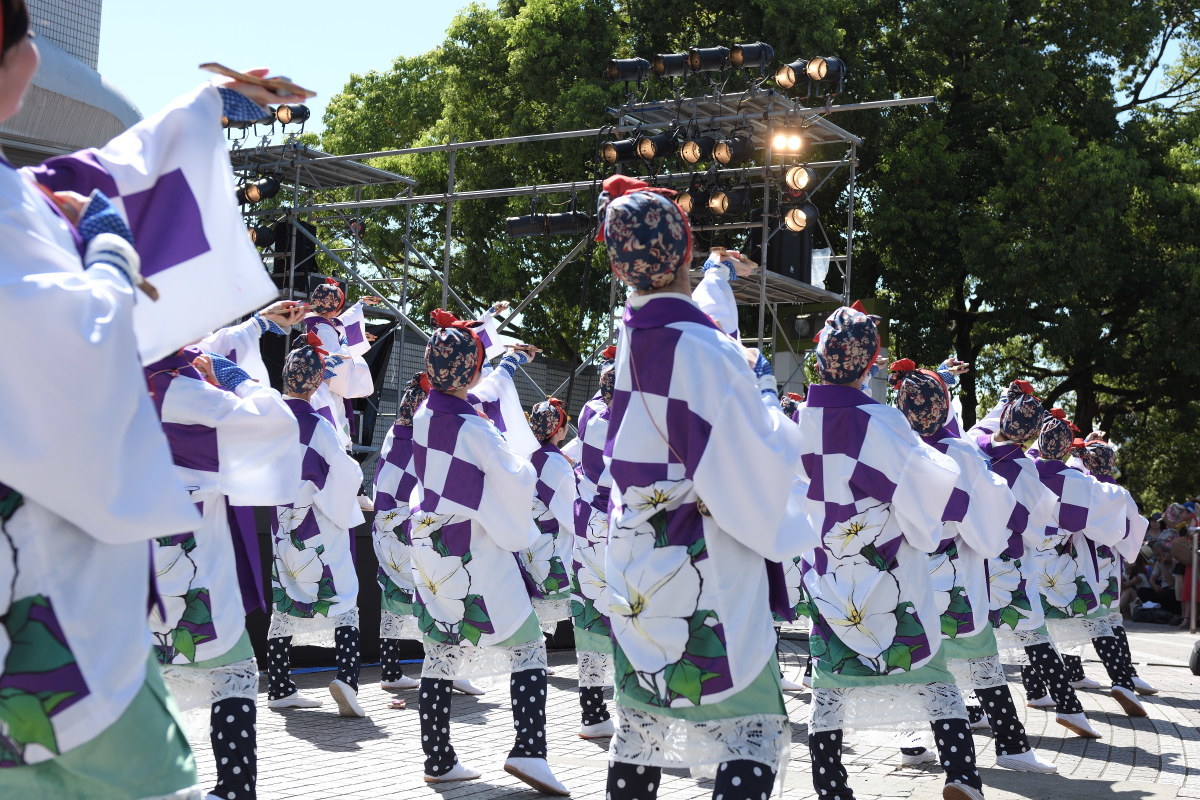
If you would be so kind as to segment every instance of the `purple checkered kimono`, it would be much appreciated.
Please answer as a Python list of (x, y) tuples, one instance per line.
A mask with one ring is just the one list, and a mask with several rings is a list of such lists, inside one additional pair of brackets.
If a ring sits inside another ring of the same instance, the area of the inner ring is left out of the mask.
[(942, 539), (931, 557), (931, 577), (936, 607), (941, 617), (941, 630), (947, 665), (960, 688), (987, 688), (1006, 684), (1005, 676), (999, 662), (989, 617), (987, 560), (998, 556), (1006, 549), (1010, 532), (1006, 525), (1016, 506), (1016, 500), (1003, 478), (991, 472), (977, 447), (953, 434), (948, 426), (931, 436), (922, 438), (928, 445), (953, 459), (960, 472), (956, 490), (969, 499), (961, 519), (943, 522)]
[(559, 622), (570, 618), (570, 598), (571, 586), (569, 570), (574, 545), (574, 506), (577, 496), (576, 477), (569, 459), (553, 444), (545, 441), (529, 459), (537, 474), (532, 510), (534, 522), (540, 534), (532, 546), (519, 552), (518, 557), (523, 570), (535, 586), (540, 597), (533, 598), (534, 610), (544, 630), (553, 633)]
[(122, 716), (145, 683), (152, 639), (145, 620), (151, 572), (148, 547), (155, 538), (197, 529), (201, 518), (172, 465), (170, 451), (144, 384), (132, 319), (135, 295), (118, 271), (102, 263), (84, 271), (72, 229), (30, 180), (0, 158), (0, 335), (9, 343), (10, 379), (0, 397), (5, 423), (0, 442), (0, 695), (6, 699), (0, 714), (0, 769), (48, 761), (95, 739)]
[(413, 471), (418, 482), (410, 524), (414, 589), (414, 610), (426, 644), (422, 677), (445, 679), (494, 675), (545, 667), (545, 645), (535, 625), (530, 640), (512, 641), (534, 616), (529, 594), (514, 554), (532, 546), (539, 535), (531, 514), (537, 474), (529, 461), (514, 451), (496, 426), (485, 420), (468, 401), (435, 390), (413, 418)]
[(396, 422), (389, 432), (381, 449), (374, 484), (375, 491), (374, 508), (373, 543), (379, 566), (376, 579), (381, 589), (381, 609), (380, 638), (420, 640), (421, 634), (412, 612), (413, 586), (409, 531), (411, 514), (410, 497), (417, 484), (413, 466), (413, 428)]
[(314, 393), (310, 401), (314, 409), (328, 417), (332, 416), (334, 425), (344, 450), (351, 445), (351, 421), (349, 399), (369, 396), (375, 391), (370, 370), (362, 357), (371, 347), (364, 334), (362, 305), (359, 301), (330, 321), (314, 313), (304, 319), (309, 344), (320, 349), (325, 354), (326, 378)]
[(1122, 538), (1115, 545), (1103, 545), (1089, 539), (1087, 543), (1092, 557), (1090, 562), (1092, 569), (1089, 575), (1100, 603), (1099, 615), (1104, 611), (1111, 626), (1123, 626), (1123, 619), (1117, 607), (1125, 563), (1137, 558), (1149, 524), (1147, 519), (1141, 515), (1136, 502), (1127, 490), (1119, 486), (1112, 476), (1091, 474), (1095, 479), (1123, 495), (1123, 506), (1119, 515), (1124, 521)]
[(270, 386), (270, 376), (262, 359), (261, 352), (261, 339), (264, 331), (259, 319), (252, 316), (240, 323), (218, 329), (200, 341), (196, 346), (203, 352), (221, 355), (235, 362), (241, 367), (255, 380), (264, 386)]
[[(766, 559), (782, 562), (818, 543), (792, 488), (801, 452), (800, 431), (777, 410), (765, 407), (742, 350), (686, 295), (664, 293), (631, 297), (616, 358), (616, 380), (606, 456), (612, 480), (611, 511), (605, 573), (615, 653), (615, 677), (620, 726), (610, 752), (617, 761), (665, 766), (714, 764), (736, 758), (757, 760), (777, 770), (786, 744), (786, 718), (779, 695)], [(712, 720), (688, 713), (724, 702), (734, 706)]]
[(1102, 483), (1060, 461), (1038, 459), (1034, 460), (1041, 481), (1057, 498), (1052, 522), (1045, 528), (1045, 537), (1034, 553), (1037, 585), (1049, 633), (1059, 650), (1079, 648), (1095, 637), (1113, 635), (1106, 620), (1092, 619), (1101, 605), (1096, 590), (1097, 577), (1090, 544), (1109, 547), (1121, 541), (1126, 532), (1125, 498), (1114, 485)]
[(272, 569), (272, 613), (268, 638), (293, 637), (292, 645), (333, 646), (336, 627), (358, 627), (358, 578), (355, 570), (351, 538), (353, 528), (365, 522), (356, 497), (363, 477), (359, 465), (344, 451), (332, 425), (306, 401), (293, 397), (284, 399), (299, 425), (299, 442), (303, 449), (299, 481), (292, 491), (292, 502), (276, 506), (276, 518), (272, 523), (274, 559)]
[(467, 400), (477, 411), (485, 415), (502, 434), (513, 450), (528, 459), (541, 446), (530, 429), (512, 378), (505, 369), (495, 368), (485, 363), (482, 369), (480, 381), (468, 392)]
[(252, 525), (246, 530), (235, 520), (231, 506), (276, 505), (292, 498), (300, 471), (296, 420), (277, 391), (247, 379), (233, 393), (209, 384), (190, 363), (201, 351), (191, 347), (146, 367), (146, 379), (169, 441), (176, 470), (204, 515), (200, 527), (193, 531), (157, 539), (153, 554), (160, 602), (151, 609), (150, 626), (154, 636), (156, 656), (181, 709), (208, 705), (227, 697), (255, 697), (258, 687), (257, 668), (252, 659), (232, 659), (227, 663), (198, 671), (191, 664), (223, 660), (245, 632), (245, 613), (261, 600), (257, 535)]
[(935, 719), (965, 717), (965, 708), (939, 651), (941, 636), (940, 616), (931, 581), (929, 559), (944, 536), (943, 522), (963, 520), (969, 497), (957, 485), (961, 478), (956, 461), (921, 442), (900, 411), (880, 404), (854, 386), (818, 385), (811, 387), (797, 417), (804, 446), (800, 476), (809, 482), (810, 513), (822, 534), (822, 545), (804, 559), (805, 587), (812, 599), (814, 618), (809, 647), (816, 661), (810, 730), (918, 728)]

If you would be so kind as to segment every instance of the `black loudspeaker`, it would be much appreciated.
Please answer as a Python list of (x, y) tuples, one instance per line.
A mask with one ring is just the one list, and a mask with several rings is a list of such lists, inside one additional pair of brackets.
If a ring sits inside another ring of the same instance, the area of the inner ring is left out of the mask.
[[(286, 290), (289, 284), (289, 263), (295, 239), (296, 273), (295, 287), (298, 294), (307, 292), (307, 275), (316, 272), (316, 246), (307, 236), (295, 234), (292, 222), (283, 221), (276, 224), (274, 228), (275, 239), (274, 252), (287, 255), (276, 256), (271, 277), (280, 288)], [(308, 232), (315, 236), (318, 231), (315, 226), (307, 222), (299, 222)]]
[[(768, 241), (766, 268), (770, 271), (806, 284), (811, 282), (813, 239), (813, 225), (800, 232), (794, 232), (782, 226), (772, 234)], [(751, 229), (745, 251), (751, 260), (763, 265), (761, 229)], [(761, 221), (761, 211), (756, 211), (751, 213), (751, 221)]]
[(1194, 645), (1189, 661), (1189, 667), (1193, 675), (1200, 676), (1200, 641), (1197, 641)]

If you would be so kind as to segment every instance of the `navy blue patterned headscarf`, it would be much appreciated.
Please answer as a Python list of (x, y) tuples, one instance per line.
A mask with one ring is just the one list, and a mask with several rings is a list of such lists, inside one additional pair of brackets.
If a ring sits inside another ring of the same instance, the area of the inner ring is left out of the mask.
[(601, 226), (596, 240), (605, 242), (612, 269), (620, 281), (638, 290), (660, 288), (669, 284), (681, 266), (686, 268), (691, 252), (691, 230), (686, 214), (667, 195), (674, 195), (673, 191), (649, 187), (645, 182), (622, 175), (614, 175), (605, 180), (598, 202), (598, 214)]
[(569, 419), (561, 400), (550, 396), (546, 401), (536, 404), (529, 416), (529, 425), (536, 439), (540, 442), (547, 442), (566, 425)]
[(1094, 441), (1087, 444), (1079, 455), (1085, 466), (1092, 474), (1104, 476), (1112, 476), (1115, 470), (1115, 450), (1109, 445), (1102, 441)]
[(337, 281), (332, 278), (327, 278), (325, 283), (317, 285), (310, 294), (309, 305), (312, 310), (321, 313), (337, 312), (345, 304), (345, 296)]
[(473, 328), (482, 324), (477, 321), (462, 321), (441, 309), (436, 309), (430, 315), (438, 328), (431, 337), (426, 350), (426, 370), (431, 386), (439, 391), (450, 392), (470, 386), (479, 372), (484, 361), (484, 346)]
[(413, 418), (420, 405), (426, 398), (430, 389), (430, 383), (427, 374), (423, 372), (414, 374), (405, 388), (401, 398), (397, 412), (397, 423), (404, 427), (413, 427)]
[(1027, 442), (1039, 433), (1045, 412), (1039, 400), (1030, 394), (1018, 394), (1005, 404), (1002, 410), (999, 423), (999, 431), (1011, 441), (1021, 443)]
[(1038, 441), (1038, 448), (1041, 458), (1047, 460), (1062, 460), (1068, 455), (1073, 439), (1073, 434), (1068, 423), (1062, 419), (1051, 416), (1047, 416), (1042, 426)]
[(320, 353), (311, 345), (304, 343), (292, 350), (286, 357), (282, 373), (282, 379), (285, 392), (300, 395), (309, 394), (317, 389), (324, 377), (324, 360)]
[(599, 391), (601, 398), (606, 405), (611, 407), (615, 386), (616, 377), (615, 372), (615, 346), (609, 345), (601, 354), (601, 359), (599, 382)]
[(903, 412), (911, 427), (919, 436), (932, 436), (945, 425), (949, 414), (950, 400), (946, 387), (938, 375), (928, 370), (913, 369), (911, 370), (892, 370), (898, 375), (897, 392), (897, 407)]
[(881, 346), (876, 325), (877, 317), (843, 306), (834, 311), (829, 317), (820, 333), (816, 350), (817, 368), (822, 381), (833, 384), (847, 384), (857, 382), (872, 365)]

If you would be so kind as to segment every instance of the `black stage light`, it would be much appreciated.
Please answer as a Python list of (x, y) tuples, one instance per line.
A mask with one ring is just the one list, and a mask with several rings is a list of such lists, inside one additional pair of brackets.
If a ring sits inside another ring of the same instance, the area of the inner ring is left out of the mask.
[(258, 247), (264, 249), (268, 248), (274, 243), (275, 235), (273, 228), (268, 226), (256, 226), (248, 228), (249, 235), (252, 243)]
[(796, 60), (780, 67), (777, 71), (775, 77), (775, 81), (780, 88), (789, 89), (795, 86), (805, 78), (806, 74), (806, 69), (808, 62), (805, 60)]
[(595, 227), (594, 220), (586, 212), (573, 212), (546, 214), (535, 214), (506, 218), (506, 231), (511, 238), (536, 235), (559, 235), (568, 234), (573, 235), (592, 232)]
[(543, 215), (533, 214), (506, 218), (506, 230), (509, 237), (516, 237), (536, 235), (541, 235), (544, 231), (544, 224)]
[(609, 59), (604, 74), (609, 81), (642, 81), (648, 74), (650, 70), (650, 64), (645, 58), (630, 58), (626, 59)]
[(730, 52), (729, 48), (721, 46), (707, 48), (693, 47), (689, 49), (689, 67), (692, 72), (707, 72), (720, 71), (727, 66)]
[(806, 72), (810, 80), (817, 82), (825, 82), (836, 83), (841, 81), (845, 76), (845, 65), (841, 59), (834, 57), (816, 57), (809, 60), (806, 67)]
[(718, 141), (713, 150), (713, 156), (721, 166), (736, 166), (748, 160), (753, 152), (753, 144), (749, 137), (742, 135), (735, 135)]
[(744, 189), (734, 190), (716, 190), (710, 196), (708, 202), (708, 210), (717, 215), (736, 215), (743, 214), (749, 207), (749, 191)]
[(794, 232), (801, 232), (817, 223), (819, 216), (816, 206), (807, 202), (800, 205), (787, 209), (784, 213), (783, 221), (786, 228)]
[(806, 143), (805, 137), (801, 129), (796, 127), (779, 127), (771, 131), (771, 144), (773, 153), (800, 153)]
[(730, 66), (737, 68), (765, 68), (774, 58), (774, 51), (771, 45), (761, 42), (750, 44), (737, 44), (730, 50), (729, 59)]
[(694, 184), (676, 195), (675, 201), (685, 213), (690, 216), (694, 213), (703, 213), (707, 208), (710, 196), (710, 192), (698, 184)]
[(818, 176), (815, 170), (807, 166), (796, 166), (788, 169), (785, 174), (785, 182), (789, 189), (798, 192), (808, 191), (816, 183)]
[(272, 198), (279, 192), (280, 186), (279, 180), (273, 176), (266, 176), (255, 181), (242, 183), (237, 190), (237, 200), (240, 205), (257, 203), (264, 199)]
[(605, 163), (612, 164), (630, 161), (638, 158), (637, 143), (635, 137), (605, 142), (600, 149), (600, 154)]
[(675, 144), (678, 138), (675, 132), (665, 132), (652, 136), (641, 135), (637, 140), (636, 148), (639, 156), (645, 160), (652, 160), (657, 157), (663, 157), (675, 151)]
[(658, 54), (652, 59), (651, 68), (656, 76), (662, 78), (684, 77), (688, 74), (689, 53), (679, 53), (677, 54)]
[(277, 107), (275, 111), (275, 117), (280, 123), (285, 125), (290, 124), (302, 125), (310, 119), (311, 112), (308, 106), (301, 104), (284, 104)]
[(682, 143), (679, 150), (680, 158), (688, 164), (693, 164), (709, 160), (712, 156), (713, 150), (717, 141), (711, 136), (690, 137)]

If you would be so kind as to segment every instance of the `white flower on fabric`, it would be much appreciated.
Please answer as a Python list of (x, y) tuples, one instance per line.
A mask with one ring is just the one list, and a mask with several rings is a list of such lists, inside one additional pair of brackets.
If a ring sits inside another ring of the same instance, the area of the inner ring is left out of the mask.
[(387, 534), (391, 537), (398, 537), (399, 534), (397, 530), (408, 517), (407, 507), (398, 507), (376, 515), (375, 520), (375, 529), (381, 533)]
[(612, 573), (610, 617), (613, 633), (620, 642), (623, 651), (636, 671), (644, 673), (657, 673), (682, 658), (690, 635), (689, 622), (697, 607), (701, 590), (701, 577), (685, 547), (670, 546), (650, 550), (635, 557), (632, 552), (625, 554), (621, 564), (615, 558)]
[(289, 597), (296, 602), (313, 603), (318, 600), (319, 583), (323, 575), (324, 565), (315, 548), (297, 549), (287, 537), (276, 541), (277, 572), (280, 583)]
[(675, 480), (665, 480), (656, 482), (646, 487), (634, 487), (624, 492), (626, 505), (638, 512), (654, 512), (672, 505), (674, 500), (683, 494), (681, 489), (683, 481)]
[(868, 658), (876, 658), (894, 642), (897, 624), (895, 613), (899, 600), (899, 588), (895, 577), (867, 563), (846, 562), (821, 578), (819, 584), (820, 591), (815, 593), (813, 598), (822, 616), (840, 639), (857, 653)]
[(546, 504), (535, 494), (533, 497), (532, 506), (532, 516), (534, 520), (540, 520), (549, 516), (549, 510)]
[(279, 535), (286, 537), (290, 533), (300, 524), (307, 515), (312, 506), (301, 506), (299, 507), (279, 507), (277, 510), (277, 518), (279, 529)]
[(888, 521), (891, 507), (883, 503), (872, 507), (837, 525), (824, 536), (824, 545), (831, 555), (839, 559), (857, 556), (863, 548), (876, 541)]
[(410, 537), (413, 541), (418, 538), (428, 538), (443, 525), (449, 517), (446, 515), (441, 515), (429, 512), (422, 512), (413, 516), (410, 528)]
[(471, 579), (460, 557), (442, 556), (430, 551), (424, 551), (413, 561), (415, 587), (431, 616), (439, 622), (449, 625), (457, 625), (463, 621), (465, 612), (465, 599), (471, 588)]
[(1039, 573), (1037, 577), (1037, 587), (1042, 596), (1054, 607), (1066, 609), (1077, 596), (1076, 573), (1074, 560), (1068, 555), (1059, 555), (1039, 563)]
[(1012, 603), (1012, 593), (1020, 587), (1021, 575), (1014, 562), (994, 559), (988, 562), (989, 591), (992, 607), (1000, 609), (1007, 607)]
[(605, 573), (605, 556), (598, 548), (590, 546), (576, 548), (575, 553), (580, 565), (577, 575), (581, 592), (584, 597), (592, 601), (597, 611), (604, 615), (608, 616), (611, 599)]
[(551, 535), (541, 534), (531, 548), (518, 552), (518, 559), (534, 582), (541, 586), (549, 576), (552, 564), (551, 560), (554, 554), (554, 540)]
[(585, 536), (589, 545), (603, 544), (607, 542), (609, 529), (609, 519), (608, 515), (591, 508), (585, 531)]
[[(7, 614), (13, 599), (12, 591), (16, 572), (16, 554), (7, 534), (0, 531), (0, 615)], [(0, 624), (0, 665), (5, 664), (11, 645), (10, 639), (4, 626)]]
[(164, 619), (160, 614), (156, 603), (152, 609), (152, 618), (157, 623), (161, 623), (167, 630), (176, 627), (186, 609), (185, 597), (192, 587), (196, 574), (195, 564), (185, 552), (181, 544), (163, 547), (156, 547), (154, 553), (155, 571), (155, 584), (166, 613)]
[(956, 584), (957, 575), (955, 566), (948, 553), (941, 553), (930, 557), (930, 565), (932, 589), (934, 594), (934, 601), (939, 615), (944, 614), (950, 602), (952, 590)]
[(393, 580), (403, 586), (411, 581), (411, 548), (394, 536), (381, 536), (376, 539), (376, 553), (380, 564)]
[(784, 563), (784, 580), (787, 590), (789, 608), (795, 608), (802, 596), (802, 571), (798, 559), (790, 559)]

